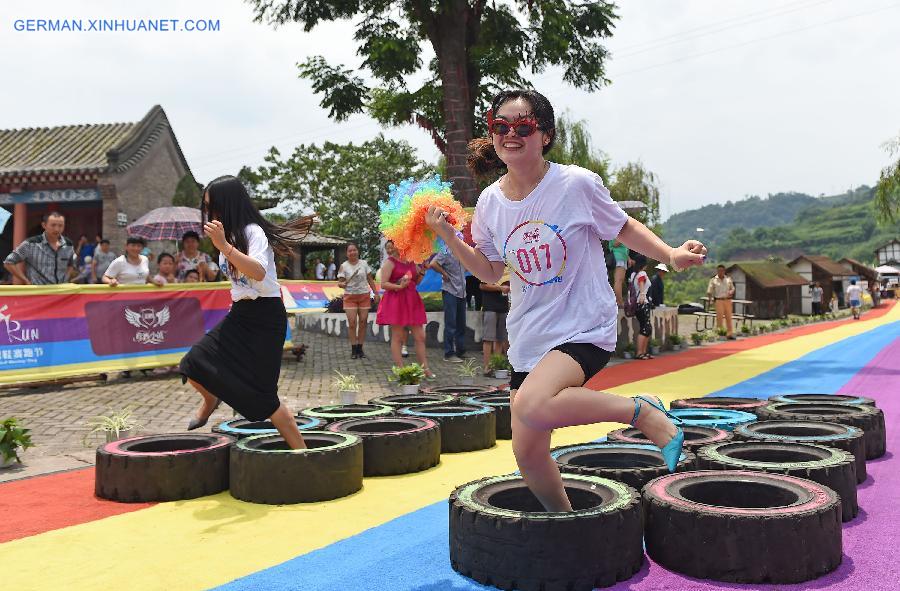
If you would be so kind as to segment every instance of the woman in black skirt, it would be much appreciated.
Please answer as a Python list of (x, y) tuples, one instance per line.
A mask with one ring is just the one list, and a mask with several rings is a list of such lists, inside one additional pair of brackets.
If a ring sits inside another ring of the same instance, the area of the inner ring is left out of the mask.
[(288, 254), (304, 235), (312, 221), (312, 216), (297, 221), (288, 226), (277, 226), (264, 219), (253, 205), (243, 184), (236, 177), (224, 176), (211, 181), (203, 192), (204, 230), (220, 253), (219, 266), (231, 285), (232, 307), (224, 319), (191, 348), (180, 364), (180, 372), (203, 397), (203, 403), (187, 429), (192, 430), (204, 426), (212, 413), (223, 400), (247, 419), (258, 421), (270, 419), (291, 449), (306, 448), (291, 412), (278, 399), (277, 386), (286, 332), (287, 317), (276, 275), (274, 252)]

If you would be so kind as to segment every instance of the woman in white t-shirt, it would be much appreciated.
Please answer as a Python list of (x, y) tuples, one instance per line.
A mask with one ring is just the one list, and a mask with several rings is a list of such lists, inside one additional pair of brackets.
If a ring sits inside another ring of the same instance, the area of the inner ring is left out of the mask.
[(651, 322), (652, 306), (647, 294), (650, 286), (649, 277), (645, 270), (647, 260), (645, 256), (633, 251), (629, 251), (629, 278), (630, 288), (628, 292), (629, 299), (634, 296), (635, 311), (634, 315), (639, 324), (636, 352), (635, 358), (639, 360), (653, 359), (654, 358), (648, 351), (649, 340), (652, 334), (652, 326)]
[(600, 422), (633, 423), (661, 448), (672, 472), (683, 445), (683, 432), (670, 422), (660, 401), (641, 396), (630, 399), (585, 388), (584, 383), (604, 367), (615, 347), (617, 306), (607, 275), (601, 240), (614, 240), (678, 269), (703, 263), (706, 249), (696, 240), (672, 249), (641, 223), (631, 218), (613, 201), (599, 176), (580, 167), (554, 164), (543, 159), (555, 140), (554, 109), (543, 95), (531, 90), (504, 91), (495, 97), (486, 121), (490, 137), (471, 141), (468, 164), (475, 174), (485, 176), (505, 168), (506, 173), (480, 194), (472, 223), (473, 249), (458, 237), (440, 208), (430, 207), (426, 220), (468, 270), (487, 283), (497, 283), (507, 265), (511, 270), (511, 310), (507, 318), (513, 376), (511, 382), (513, 449), (520, 471), (528, 486), (548, 511), (572, 511), (558, 468), (549, 453), (551, 429)]
[(371, 305), (370, 293), (374, 293), (376, 306), (380, 299), (375, 283), (373, 273), (367, 262), (359, 257), (359, 251), (358, 246), (352, 243), (347, 246), (347, 260), (342, 263), (337, 273), (338, 286), (344, 289), (343, 302), (344, 311), (348, 320), (348, 330), (351, 347), (351, 359), (366, 358), (363, 349), (367, 326), (367, 320)]
[(142, 285), (148, 283), (154, 283), (150, 277), (148, 257), (140, 253), (146, 245), (144, 238), (131, 236), (127, 238), (125, 250), (126, 254), (119, 256), (110, 263), (102, 277), (103, 282), (112, 287), (120, 285)]
[(204, 230), (220, 253), (219, 266), (231, 285), (232, 306), (225, 318), (192, 347), (179, 364), (183, 380), (189, 381), (203, 397), (203, 404), (188, 426), (189, 430), (203, 427), (222, 399), (245, 418), (255, 421), (270, 420), (292, 450), (306, 447), (292, 414), (279, 399), (277, 386), (287, 326), (287, 317), (276, 275), (274, 252), (288, 254), (298, 245), (308, 229), (313, 217), (305, 218), (290, 228), (272, 224), (259, 214), (240, 180), (231, 175), (214, 179), (204, 190), (202, 207), (209, 220), (204, 225)]

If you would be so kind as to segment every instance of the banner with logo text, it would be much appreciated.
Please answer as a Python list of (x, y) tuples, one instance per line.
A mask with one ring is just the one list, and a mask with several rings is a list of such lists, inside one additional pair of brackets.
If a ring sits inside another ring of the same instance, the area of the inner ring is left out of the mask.
[[(194, 343), (223, 318), (231, 305), (230, 284), (223, 282), (164, 286), (121, 286), (114, 288), (104, 285), (0, 286), (0, 384), (16, 384), (119, 371), (143, 369), (175, 365)], [(342, 292), (334, 282), (284, 281), (282, 290), (287, 310), (293, 313), (313, 312), (323, 310), (329, 300)], [(286, 346), (290, 346), (290, 329), (286, 326)]]

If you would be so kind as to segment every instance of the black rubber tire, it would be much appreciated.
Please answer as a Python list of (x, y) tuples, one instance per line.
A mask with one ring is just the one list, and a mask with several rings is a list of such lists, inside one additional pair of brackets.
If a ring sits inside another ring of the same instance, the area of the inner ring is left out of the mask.
[(704, 397), (700, 398), (694, 398), (678, 399), (671, 402), (670, 409), (689, 408), (704, 408), (708, 409), (715, 408), (741, 411), (755, 414), (755, 410), (760, 407), (768, 404), (768, 401), (757, 398), (723, 397)]
[(455, 385), (453, 386), (425, 387), (420, 389), (421, 393), (431, 394), (447, 394), (459, 398), (464, 398), (472, 396), (481, 395), (495, 394), (499, 392), (498, 388), (493, 386), (475, 385)]
[[(684, 448), (693, 452), (702, 446), (714, 443), (720, 443), (731, 441), (733, 437), (731, 432), (716, 428), (686, 425), (681, 426), (685, 436)], [(650, 444), (651, 442), (641, 431), (633, 427), (629, 427), (609, 432), (606, 437), (610, 441), (626, 443)]]
[(671, 474), (651, 481), (643, 489), (646, 550), (651, 559), (665, 568), (694, 577), (728, 582), (789, 584), (811, 580), (836, 569), (842, 561), (841, 505), (837, 493), (825, 486), (808, 480), (777, 474), (746, 471), (699, 471)]
[(322, 419), (328, 423), (350, 418), (370, 418), (378, 416), (387, 416), (394, 413), (394, 409), (388, 406), (376, 404), (351, 404), (347, 405), (334, 405), (306, 408), (297, 413), (300, 416), (304, 416)]
[(327, 431), (347, 433), (360, 437), (363, 441), (364, 460), (363, 464), (364, 476), (383, 476), (419, 472), (440, 464), (441, 442), (440, 424), (430, 419), (415, 417), (399, 417), (393, 416), (342, 420), (328, 426)]
[(808, 443), (838, 448), (853, 454), (855, 459), (857, 483), (862, 483), (867, 477), (865, 454), (865, 441), (862, 429), (838, 423), (803, 421), (762, 421), (738, 426), (734, 432), (735, 439), (771, 442), (785, 442)]
[(871, 398), (853, 395), (833, 394), (783, 394), (769, 397), (769, 402), (802, 403), (828, 403), (857, 404), (867, 406), (877, 406), (876, 401)]
[(155, 502), (185, 500), (218, 493), (228, 488), (229, 476), (229, 452), (234, 439), (226, 435), (210, 433), (179, 433), (136, 437), (103, 444), (96, 449), (95, 492), (97, 497), (120, 502)]
[(350, 495), (362, 488), (363, 470), (363, 444), (360, 438), (350, 434), (321, 431), (313, 431), (302, 434), (309, 449), (292, 450), (286, 447), (283, 438), (277, 435), (260, 435), (246, 438), (237, 442), (232, 450), (231, 461), (230, 491), (232, 496), (240, 500), (263, 504), (289, 504), (325, 501)]
[(886, 440), (884, 415), (881, 409), (869, 406), (845, 404), (779, 403), (772, 403), (760, 409), (758, 413), (760, 420), (777, 420), (831, 422), (845, 424), (861, 428), (864, 432), (866, 460), (876, 459), (883, 456), (886, 450)]
[(447, 394), (421, 394), (405, 395), (401, 394), (399, 395), (392, 395), (371, 399), (368, 404), (376, 404), (390, 407), (395, 410), (405, 407), (412, 407), (425, 405), (444, 404), (452, 404), (457, 398)]
[(496, 442), (496, 422), (494, 409), (487, 406), (456, 403), (452, 405), (432, 405), (398, 409), (398, 414), (405, 416), (413, 416), (433, 419), (440, 424), (442, 453), (452, 453), (474, 451), (493, 447)]
[[(241, 418), (227, 421), (221, 423), (212, 428), (212, 432), (228, 435), (240, 439), (250, 436), (264, 434), (278, 434), (277, 430), (270, 420), (256, 421)], [(307, 431), (324, 429), (327, 424), (326, 420), (316, 418), (297, 415), (295, 419), (298, 429), (302, 432)]]
[(626, 485), (597, 477), (564, 474), (563, 481), (575, 510), (567, 513), (546, 513), (518, 475), (488, 477), (460, 486), (451, 495), (449, 501), (450, 559), (453, 570), (480, 583), (507, 590), (534, 591), (589, 591), (597, 587), (607, 587), (630, 578), (641, 569), (643, 561), (641, 510), (638, 492)]
[(786, 442), (735, 441), (728, 443), (711, 445), (701, 448), (697, 454), (697, 464), (700, 470), (750, 470), (784, 474), (814, 481), (831, 488), (840, 495), (842, 510), (842, 520), (846, 522), (856, 517), (859, 510), (857, 497), (855, 460), (850, 453), (836, 448), (813, 444)]
[[(561, 446), (551, 449), (551, 456), (556, 462), (561, 472), (596, 476), (624, 483), (639, 491), (650, 480), (669, 473), (659, 448), (652, 444), (641, 444), (614, 442), (607, 441)], [(682, 454), (675, 471), (685, 471), (694, 469), (696, 459), (694, 453), (682, 449)]]
[(463, 399), (463, 403), (488, 406), (495, 410), (496, 424), (496, 438), (506, 440), (512, 439), (511, 423), (511, 411), (510, 396), (509, 392), (498, 392), (494, 394), (480, 395)]

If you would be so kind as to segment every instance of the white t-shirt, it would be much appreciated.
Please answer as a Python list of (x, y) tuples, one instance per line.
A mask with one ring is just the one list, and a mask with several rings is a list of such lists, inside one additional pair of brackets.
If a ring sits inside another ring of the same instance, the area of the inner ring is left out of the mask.
[(325, 280), (326, 267), (322, 262), (316, 264), (315, 273), (316, 279), (321, 280)]
[(535, 189), (521, 201), (511, 201), (502, 194), (497, 180), (480, 194), (472, 225), (472, 235), (478, 249), (491, 261), (505, 263), (511, 270), (511, 309), (506, 321), (511, 344), (509, 359), (515, 371), (529, 371), (554, 347), (567, 342), (590, 343), (609, 351), (615, 349), (617, 304), (608, 280), (601, 240), (611, 240), (617, 237), (628, 217), (612, 199), (599, 176), (578, 166), (551, 164), (550, 169)]
[(333, 262), (328, 265), (327, 270), (327, 279), (330, 280), (335, 280), (336, 266)]
[(231, 296), (233, 301), (244, 299), (255, 299), (259, 297), (281, 297), (280, 286), (277, 279), (274, 253), (262, 228), (256, 224), (248, 224), (244, 230), (248, 245), (248, 255), (259, 263), (265, 270), (265, 277), (260, 281), (254, 280), (237, 271), (237, 277), (232, 277), (228, 262), (222, 254), (219, 255), (219, 265), (224, 276), (231, 281)]
[(105, 277), (115, 278), (119, 284), (145, 284), (149, 275), (149, 261), (147, 256), (139, 255), (140, 261), (138, 265), (131, 264), (127, 259), (125, 254), (114, 259), (109, 265), (104, 273)]
[(643, 291), (645, 295), (649, 289), (650, 285), (649, 277), (646, 271), (642, 271), (634, 273), (632, 278), (632, 282), (635, 292), (635, 296), (639, 299), (636, 301), (640, 302), (640, 296), (642, 291), (642, 287), (640, 283), (640, 279), (644, 278)]
[(863, 292), (862, 288), (858, 285), (849, 285), (846, 291), (849, 301), (861, 301)]
[(345, 289), (345, 293), (350, 294), (369, 294), (371, 290), (368, 281), (368, 275), (372, 272), (367, 262), (363, 259), (359, 259), (355, 266), (348, 261), (343, 261), (337, 274), (337, 278), (347, 278), (347, 283)]

